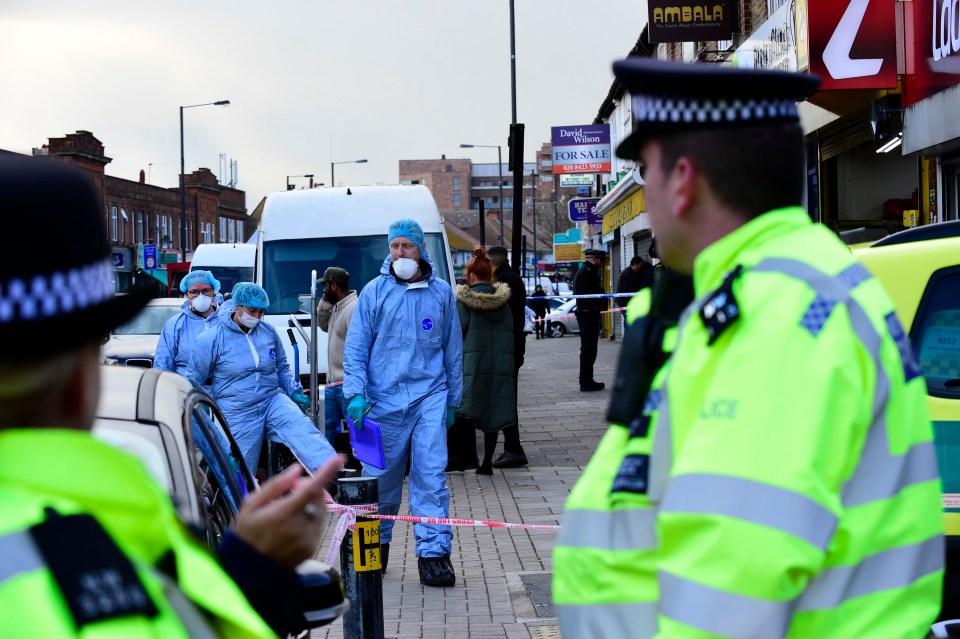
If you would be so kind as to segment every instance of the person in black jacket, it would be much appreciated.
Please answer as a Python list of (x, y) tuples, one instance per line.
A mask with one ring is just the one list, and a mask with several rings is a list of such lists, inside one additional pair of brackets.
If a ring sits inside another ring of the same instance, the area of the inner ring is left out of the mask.
[[(522, 280), (510, 267), (507, 261), (507, 249), (502, 246), (492, 246), (487, 253), (494, 267), (494, 278), (499, 282), (506, 283), (510, 288), (509, 306), (513, 320), (514, 336), (514, 357), (516, 373), (513, 381), (518, 385), (519, 370), (524, 360), (526, 334), (524, 333), (526, 297), (525, 287)], [(520, 442), (519, 431), (519, 419), (515, 403), (513, 410), (517, 416), (513, 424), (504, 429), (504, 452), (493, 461), (492, 466), (496, 468), (508, 468), (526, 466), (528, 461)]]
[[(643, 288), (646, 277), (646, 273), (652, 268), (651, 264), (639, 256), (633, 256), (628, 267), (624, 268), (618, 279), (617, 293), (633, 293), (637, 292)], [(630, 296), (617, 298), (617, 304), (621, 307), (625, 307), (631, 298)]]
[[(600, 331), (601, 311), (607, 309), (608, 301), (603, 298), (586, 299), (578, 299), (576, 314), (579, 326), (581, 343), (579, 381), (581, 391), (598, 391), (604, 389), (605, 384), (594, 380), (593, 369), (596, 358)], [(601, 260), (606, 254), (603, 250), (589, 249), (584, 252), (586, 260), (574, 278), (574, 295), (603, 294), (600, 267)]]
[(533, 295), (534, 298), (543, 298), (541, 299), (531, 299), (528, 305), (533, 310), (536, 315), (538, 320), (535, 324), (535, 328), (536, 340), (546, 336), (545, 323), (543, 320), (549, 311), (549, 305), (548, 300), (543, 297), (547, 294), (539, 283), (535, 288)]

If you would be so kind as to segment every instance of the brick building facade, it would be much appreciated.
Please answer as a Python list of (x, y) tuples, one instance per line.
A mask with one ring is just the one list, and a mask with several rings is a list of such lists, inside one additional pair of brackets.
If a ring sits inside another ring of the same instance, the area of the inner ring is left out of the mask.
[[(112, 247), (117, 291), (127, 290), (139, 271), (138, 254), (142, 245), (157, 245), (159, 254), (168, 253), (161, 261), (181, 261), (185, 247), (187, 255), (201, 243), (244, 242), (252, 235), (255, 225), (247, 215), (244, 191), (221, 185), (209, 169), (201, 168), (186, 176), (186, 206), (187, 238), (186, 247), (181, 246), (180, 233), (181, 196), (179, 186), (165, 187), (146, 184), (144, 170), (140, 171), (138, 181), (105, 175), (105, 166), (113, 160), (105, 154), (104, 145), (89, 131), (78, 131), (59, 138), (52, 138), (32, 154), (79, 168), (87, 174), (102, 203), (105, 229)], [(164, 278), (162, 273), (154, 273), (161, 282)]]

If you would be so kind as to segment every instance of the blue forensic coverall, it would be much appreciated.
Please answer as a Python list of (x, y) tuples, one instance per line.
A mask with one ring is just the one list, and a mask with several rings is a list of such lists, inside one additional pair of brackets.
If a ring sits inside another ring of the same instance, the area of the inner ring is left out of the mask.
[(249, 469), (254, 473), (257, 469), (263, 437), (285, 444), (311, 472), (336, 453), (326, 439), (290, 398), (292, 394), (303, 391), (302, 385), (293, 381), (283, 347), (276, 330), (269, 324), (262, 322), (245, 334), (233, 320), (231, 313), (221, 311), (211, 329), (202, 333), (195, 341), (187, 374), (188, 378), (201, 385), (211, 382), (211, 394), (220, 406)]
[(177, 373), (186, 376), (191, 351), (196, 338), (203, 332), (212, 326), (223, 304), (223, 297), (219, 293), (214, 296), (214, 303), (216, 307), (208, 317), (204, 318), (193, 311), (190, 300), (185, 300), (181, 307), (181, 312), (168, 320), (162, 330), (155, 353), (153, 367)]
[[(408, 454), (411, 462), (408, 484), (410, 512), (415, 516), (449, 517), (449, 493), (445, 471), (447, 460), (446, 427), (447, 407), (459, 407), (462, 389), (462, 335), (451, 285), (436, 277), (433, 266), (425, 250), (420, 261), (430, 266), (427, 278), (414, 283), (399, 282), (390, 271), (392, 261), (389, 255), (381, 267), (381, 275), (365, 286), (360, 295), (345, 343), (343, 395), (346, 401), (361, 393), (369, 404), (377, 403), (366, 417), (381, 424), (386, 464), (384, 471), (364, 464), (363, 475), (378, 478), (379, 514), (397, 515), (400, 509), (404, 473)], [(451, 554), (452, 529), (447, 525), (415, 524), (416, 556), (435, 557)], [(393, 521), (380, 521), (380, 543), (391, 543)]]

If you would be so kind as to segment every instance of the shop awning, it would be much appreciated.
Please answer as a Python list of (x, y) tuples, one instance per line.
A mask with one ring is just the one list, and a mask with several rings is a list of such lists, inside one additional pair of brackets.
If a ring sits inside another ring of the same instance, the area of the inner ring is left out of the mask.
[(160, 282), (167, 287), (168, 283), (167, 271), (163, 269), (156, 269), (152, 270), (148, 269), (142, 269), (142, 271), (148, 274)]

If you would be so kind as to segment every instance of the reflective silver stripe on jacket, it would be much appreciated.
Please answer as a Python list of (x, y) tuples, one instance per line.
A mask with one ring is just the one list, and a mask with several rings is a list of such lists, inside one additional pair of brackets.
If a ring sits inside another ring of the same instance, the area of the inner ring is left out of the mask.
[(827, 610), (835, 608), (847, 600), (879, 592), (908, 586), (920, 578), (943, 569), (944, 551), (944, 539), (939, 534), (923, 542), (890, 549), (865, 558), (857, 565), (832, 567), (823, 571), (798, 600), (797, 607), (798, 611)]
[(713, 634), (740, 639), (781, 639), (786, 636), (792, 617), (792, 602), (777, 602), (739, 595), (720, 590), (685, 579), (661, 570), (658, 574), (661, 600), (661, 613), (677, 621)]
[(660, 510), (664, 512), (714, 514), (732, 517), (745, 521), (778, 529), (810, 543), (822, 551), (826, 551), (839, 519), (826, 508), (805, 495), (775, 486), (747, 479), (723, 475), (703, 474), (685, 474), (673, 478), (666, 498)]
[(872, 406), (873, 417), (861, 455), (861, 461), (842, 490), (843, 507), (852, 507), (891, 498), (909, 486), (938, 478), (935, 452), (932, 441), (919, 443), (902, 455), (892, 455), (889, 451), (886, 417), (886, 408), (890, 393), (890, 379), (881, 359), (880, 352), (883, 340), (863, 308), (851, 295), (855, 287), (867, 279), (841, 277), (832, 277), (805, 263), (793, 259), (771, 258), (760, 262), (750, 271), (779, 273), (804, 282), (820, 296), (846, 305), (853, 329), (874, 361), (877, 377)]
[(657, 513), (653, 508), (632, 508), (612, 511), (601, 511), (574, 509), (565, 512), (556, 545), (580, 548), (592, 548), (604, 550), (634, 550), (655, 549), (657, 545), (655, 528)]
[(599, 603), (582, 606), (568, 605), (555, 605), (555, 611), (564, 639), (649, 639), (657, 633), (657, 603), (649, 603)]
[(0, 536), (0, 585), (21, 574), (45, 568), (46, 562), (36, 547), (30, 534), (25, 531), (19, 531)]

